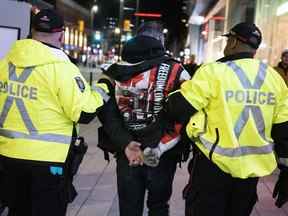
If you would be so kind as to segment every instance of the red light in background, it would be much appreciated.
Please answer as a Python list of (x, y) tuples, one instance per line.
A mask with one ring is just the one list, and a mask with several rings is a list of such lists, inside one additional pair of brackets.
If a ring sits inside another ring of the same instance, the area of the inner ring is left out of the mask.
[(225, 20), (225, 17), (221, 16), (215, 16), (210, 19), (215, 20), (221, 20), (221, 21)]
[(150, 17), (159, 18), (163, 15), (162, 14), (158, 13), (134, 13), (135, 16), (144, 17)]

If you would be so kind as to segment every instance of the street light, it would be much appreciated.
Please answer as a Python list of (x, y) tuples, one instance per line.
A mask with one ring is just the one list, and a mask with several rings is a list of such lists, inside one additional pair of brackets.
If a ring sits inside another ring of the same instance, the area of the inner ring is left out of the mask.
[[(99, 10), (98, 5), (95, 4), (96, 2), (96, 0), (94, 0), (94, 5), (91, 7), (90, 14), (90, 28), (91, 34), (90, 32), (91, 38), (90, 36), (91, 40), (91, 45), (93, 41), (94, 24), (94, 16), (98, 11)], [(93, 74), (92, 71), (90, 71), (89, 82), (90, 85), (92, 85), (93, 78)], [(88, 55), (87, 55), (88, 57), (90, 53), (91, 54), (90, 59), (90, 68), (92, 65), (92, 61), (91, 57), (92, 55), (91, 50), (89, 51), (88, 49)]]
[[(122, 44), (121, 40), (123, 29), (122, 30), (123, 26), (121, 25), (123, 25), (124, 9), (124, 0), (120, 0), (119, 9), (119, 24), (118, 26), (120, 30), (119, 35), (119, 39), (118, 43), (119, 43), (118, 51), (118, 55), (121, 56), (121, 42)], [(116, 34), (116, 32), (115, 31), (116, 35), (118, 33), (118, 29)]]
[(116, 27), (114, 31), (114, 33), (118, 35), (119, 33), (120, 35), (121, 31), (119, 27)]
[(94, 13), (94, 14), (98, 12), (98, 5), (93, 5), (91, 9), (92, 13)]
[(90, 17), (91, 21), (90, 19), (90, 25), (92, 33), (93, 33), (94, 25), (94, 16), (98, 11), (99, 10), (98, 5), (96, 5), (96, 4), (92, 6), (90, 12)]

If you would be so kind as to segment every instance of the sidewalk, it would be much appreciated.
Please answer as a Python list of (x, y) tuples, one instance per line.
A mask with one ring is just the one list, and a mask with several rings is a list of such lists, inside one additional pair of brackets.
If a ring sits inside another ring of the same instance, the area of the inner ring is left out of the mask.
[[(118, 203), (116, 189), (115, 161), (111, 161), (108, 165), (104, 160), (102, 151), (96, 147), (97, 141), (97, 121), (95, 121), (89, 125), (83, 125), (80, 132), (86, 139), (89, 145), (89, 149), (84, 161), (81, 166), (80, 170), (75, 180), (75, 184), (79, 194), (75, 201), (69, 206), (68, 216), (119, 216), (118, 209)], [(281, 209), (276, 208), (272, 199), (272, 192), (277, 176), (275, 175), (261, 179), (258, 188), (259, 201), (254, 210), (252, 216), (288, 216), (288, 205)], [(174, 190), (171, 202), (171, 216), (184, 216), (184, 203), (181, 197), (181, 191), (187, 180), (187, 174), (185, 165), (182, 169), (178, 169), (174, 183)]]

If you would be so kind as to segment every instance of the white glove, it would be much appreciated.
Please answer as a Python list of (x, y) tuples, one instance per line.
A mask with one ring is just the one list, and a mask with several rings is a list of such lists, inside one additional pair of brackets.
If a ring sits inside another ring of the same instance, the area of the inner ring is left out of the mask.
[(143, 156), (144, 164), (151, 167), (157, 167), (159, 164), (160, 159), (161, 155), (161, 152), (159, 148), (154, 148), (146, 147), (143, 152)]

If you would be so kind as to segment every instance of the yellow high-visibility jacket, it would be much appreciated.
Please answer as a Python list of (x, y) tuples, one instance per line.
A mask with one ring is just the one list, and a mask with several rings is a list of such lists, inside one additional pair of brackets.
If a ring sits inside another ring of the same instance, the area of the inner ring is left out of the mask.
[(243, 59), (222, 63), (218, 62), (205, 65), (198, 70), (194, 76), (193, 79), (182, 84), (180, 91), (186, 100), (199, 112), (192, 116), (186, 128), (186, 132), (190, 138), (195, 140), (197, 147), (223, 171), (239, 178), (258, 177), (271, 174), (277, 165), (273, 149), (273, 141), (271, 137), (271, 133), (272, 125), (288, 121), (288, 90), (283, 80), (276, 71), (259, 60), (251, 59)]
[(103, 105), (103, 98), (100, 93), (92, 90), (80, 73), (77, 67), (71, 63), (66, 55), (60, 50), (51, 48), (39, 42), (29, 39), (25, 39), (16, 42), (5, 58), (0, 61), (0, 155), (11, 158), (21, 159), (34, 161), (65, 162), (71, 142), (73, 126), (79, 119), (81, 112), (94, 113), (96, 109)]

